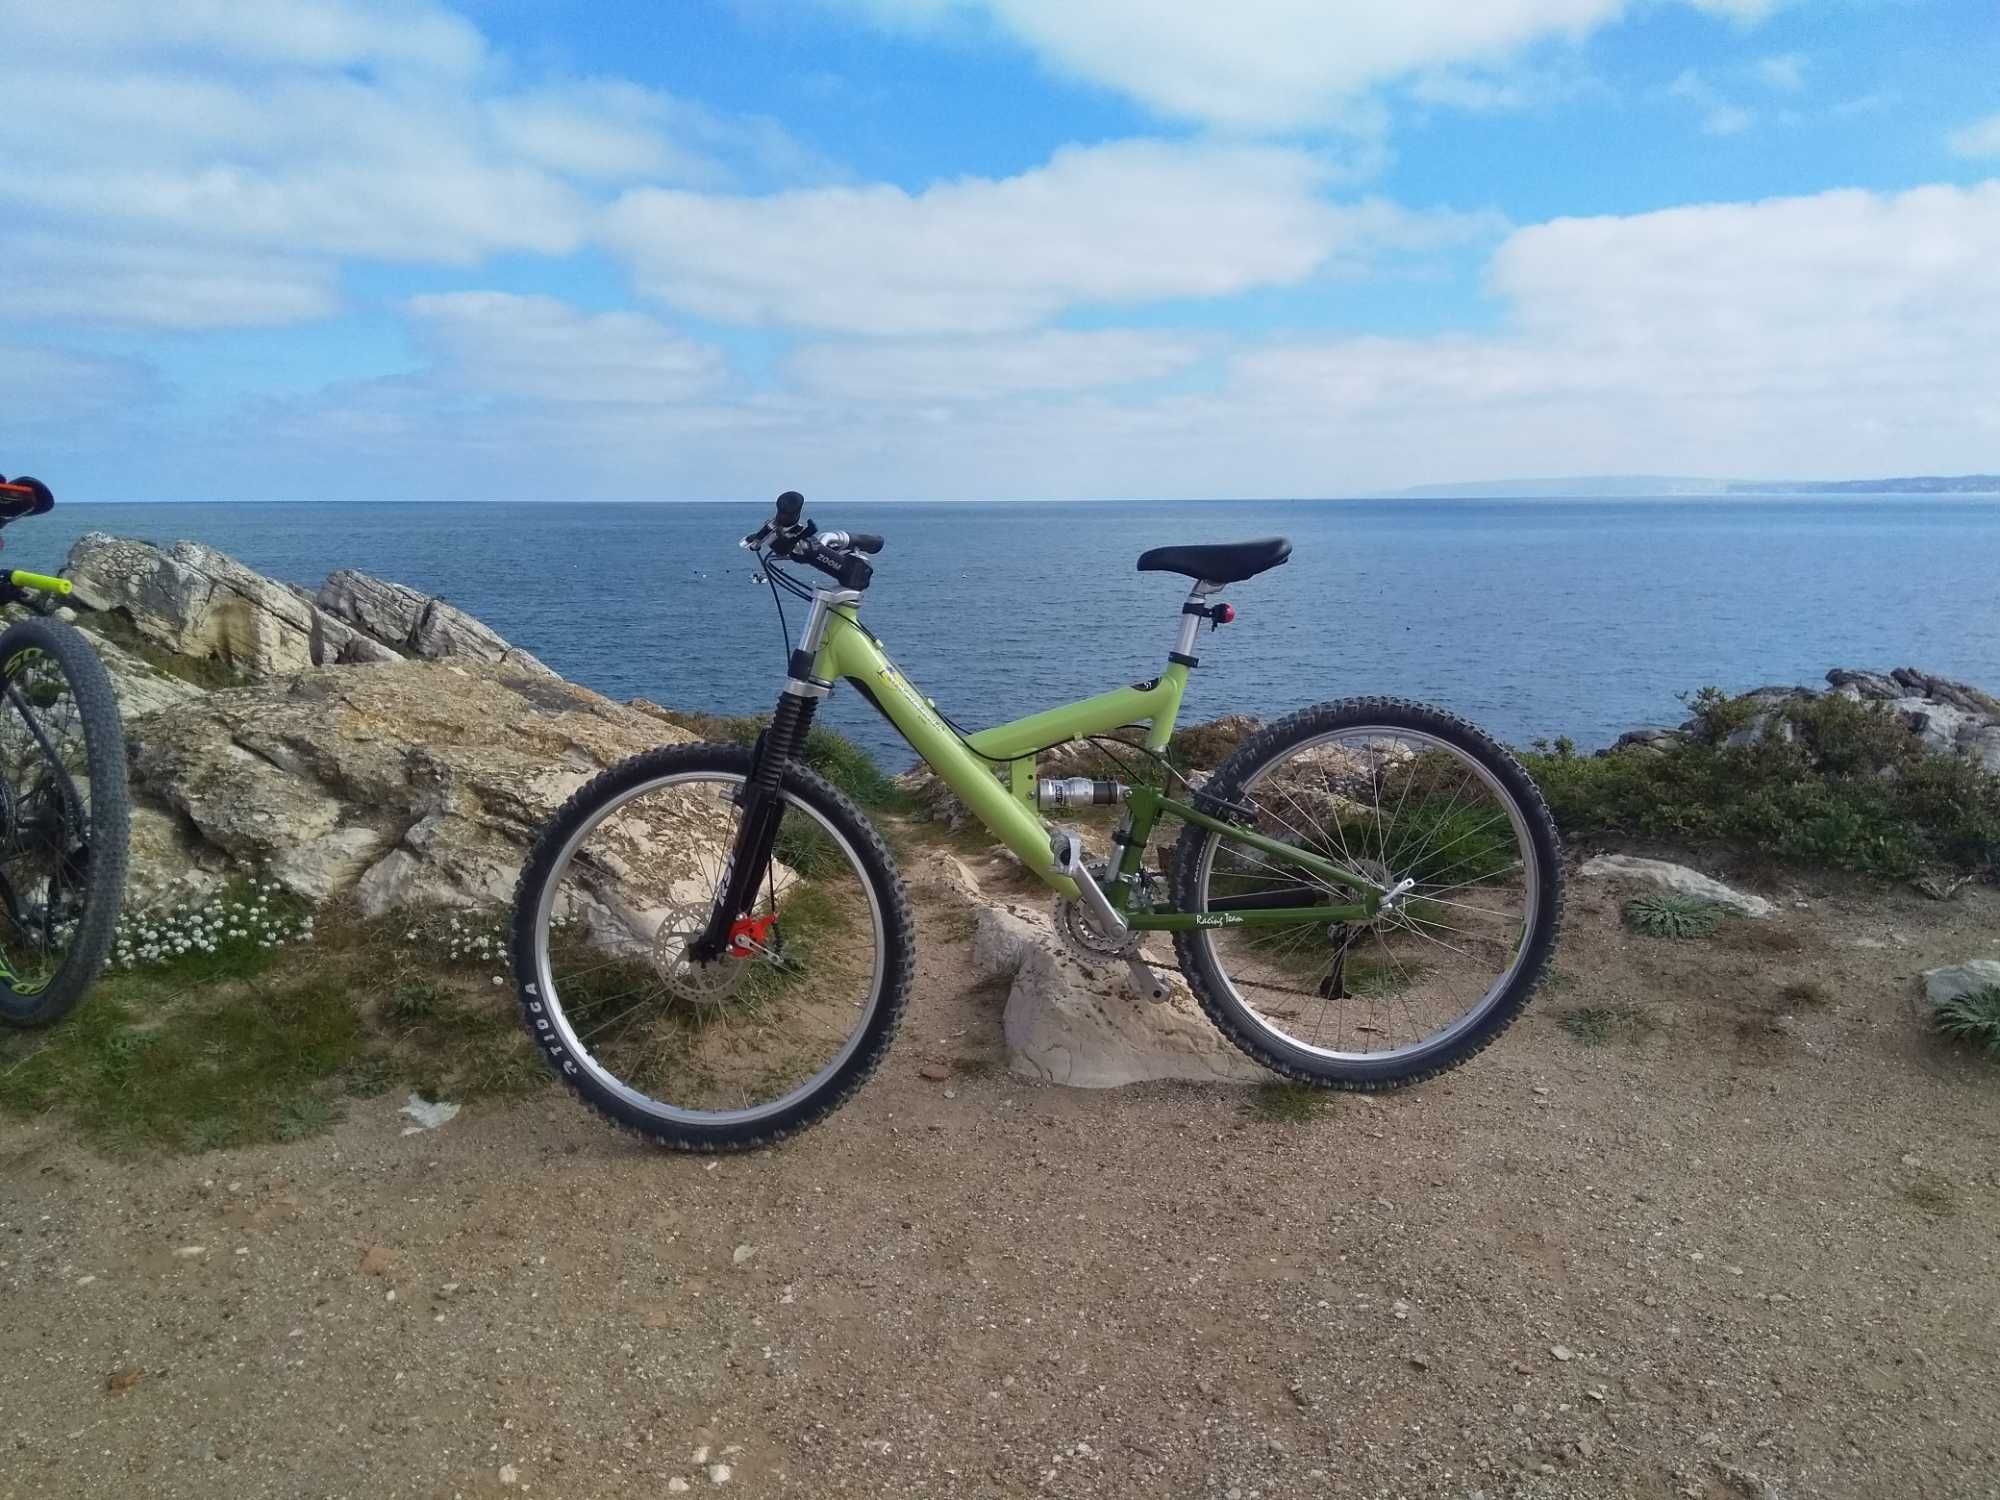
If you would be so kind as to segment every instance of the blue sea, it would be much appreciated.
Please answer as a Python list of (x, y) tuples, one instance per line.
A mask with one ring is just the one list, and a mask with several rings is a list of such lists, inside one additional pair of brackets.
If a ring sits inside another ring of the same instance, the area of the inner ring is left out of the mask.
[[(1269, 715), (1318, 699), (1382, 692), (1441, 702), (1515, 743), (1562, 733), (1595, 748), (1636, 723), (1679, 721), (1677, 695), (1710, 682), (1735, 691), (1766, 683), (1817, 683), (1829, 666), (1916, 666), (2000, 689), (2000, 498), (1821, 498), (831, 505), (808, 507), (820, 524), (887, 536), (863, 616), (910, 676), (970, 728), (1157, 674), (1171, 645), (1185, 586), (1176, 576), (1135, 572), (1137, 554), (1151, 545), (1289, 535), (1291, 563), (1225, 591), (1239, 620), (1203, 638), (1185, 719), (1239, 710)], [(8, 530), (5, 557), (14, 566), (53, 570), (84, 530), (207, 542), (276, 577), (315, 585), (334, 567), (356, 567), (445, 596), (569, 677), (615, 697), (734, 712), (767, 710), (784, 676), (785, 651), (771, 597), (736, 542), (768, 509), (751, 504), (178, 503), (69, 505)], [(827, 716), (896, 766), (909, 751), (855, 694), (836, 692)]]

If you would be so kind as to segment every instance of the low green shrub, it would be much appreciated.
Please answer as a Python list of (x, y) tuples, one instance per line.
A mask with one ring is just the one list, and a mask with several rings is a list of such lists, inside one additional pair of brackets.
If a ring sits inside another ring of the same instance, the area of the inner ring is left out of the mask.
[[(1566, 838), (1627, 837), (1732, 848), (1791, 864), (1829, 866), (1904, 878), (1936, 865), (1964, 872), (1985, 872), (2000, 862), (2000, 779), (1968, 757), (1930, 753), (1893, 715), (1834, 694), (1770, 705), (1705, 689), (1689, 698), (1696, 728), (1688, 741), (1665, 750), (1624, 752), (1587, 757), (1554, 749), (1524, 756)], [(1728, 737), (1760, 722), (1763, 731), (1734, 746)]]
[(1935, 1029), (1952, 1040), (1981, 1051), (1990, 1059), (2000, 1061), (2000, 986), (1986, 986), (1942, 1002), (1933, 1007), (1931, 1020)]
[(1706, 936), (1714, 931), (1723, 916), (1723, 909), (1712, 902), (1674, 892), (1663, 892), (1635, 897), (1625, 903), (1623, 910), (1624, 920), (1631, 929), (1648, 936), (1671, 939), (1689, 939)]

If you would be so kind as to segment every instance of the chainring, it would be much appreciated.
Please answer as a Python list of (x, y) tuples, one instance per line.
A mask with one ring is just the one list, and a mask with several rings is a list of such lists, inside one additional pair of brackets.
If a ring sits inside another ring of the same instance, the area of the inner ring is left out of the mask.
[(1079, 902), (1059, 897), (1054, 905), (1053, 918), (1055, 928), (1067, 948), (1075, 955), (1089, 963), (1104, 964), (1124, 959), (1132, 948), (1131, 942), (1116, 943), (1098, 934)]

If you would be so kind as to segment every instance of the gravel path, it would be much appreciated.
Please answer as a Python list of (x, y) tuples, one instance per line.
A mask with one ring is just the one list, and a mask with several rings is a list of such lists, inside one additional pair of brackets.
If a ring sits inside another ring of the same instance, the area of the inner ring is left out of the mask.
[[(1581, 888), (1560, 985), (1494, 1050), (1440, 1083), (1379, 1100), (1343, 1098), (1302, 1124), (1254, 1119), (1240, 1090), (1154, 1087), (1091, 1094), (1024, 1085), (997, 1067), (999, 995), (963, 989), (962, 925), (929, 904), (919, 999), (882, 1075), (834, 1121), (779, 1152), (712, 1161), (642, 1150), (553, 1092), (527, 1105), (470, 1108), (440, 1130), (407, 1135), (393, 1099), (360, 1102), (331, 1134), (293, 1145), (144, 1163), (97, 1160), (48, 1124), (0, 1126), (0, 1493), (9, 1496), (649, 1496), (678, 1493), (959, 1496), (1986, 1496), (1999, 1469), (2000, 1069), (1943, 1053), (1920, 1034), (1911, 977), (1926, 964), (2000, 954), (2000, 899), (1815, 893), (1810, 908), (1708, 944), (1652, 944), (1621, 933), (1609, 891)], [(1644, 1006), (1648, 1023), (1586, 1047), (1557, 1024), (1575, 1005)]]

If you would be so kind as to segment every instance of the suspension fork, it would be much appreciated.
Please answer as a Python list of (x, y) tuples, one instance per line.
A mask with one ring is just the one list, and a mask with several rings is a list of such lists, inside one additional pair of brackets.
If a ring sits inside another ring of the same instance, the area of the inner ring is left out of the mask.
[(730, 927), (752, 908), (769, 868), (785, 808), (781, 788), (785, 771), (802, 750), (818, 706), (820, 696), (807, 692), (794, 692), (790, 684), (781, 696), (769, 726), (759, 735), (753, 750), (751, 771), (737, 796), (742, 813), (717, 901), (701, 934), (688, 947), (688, 956), (698, 962), (716, 962), (730, 941)]

